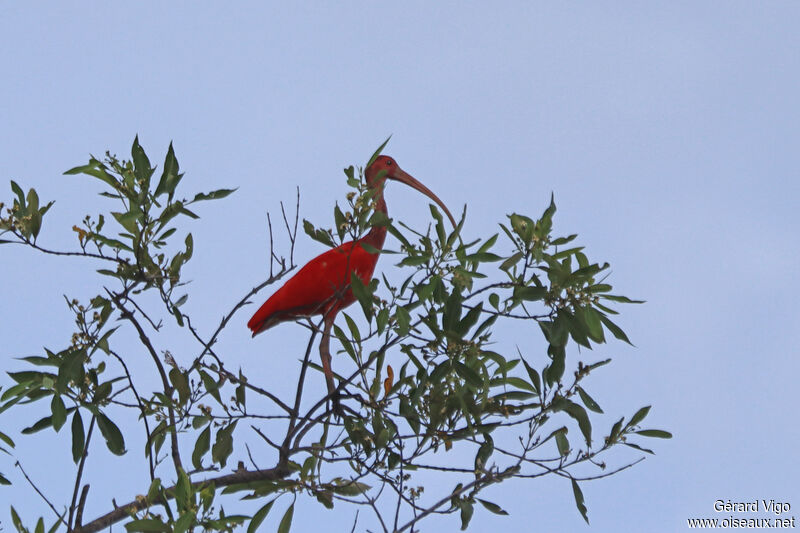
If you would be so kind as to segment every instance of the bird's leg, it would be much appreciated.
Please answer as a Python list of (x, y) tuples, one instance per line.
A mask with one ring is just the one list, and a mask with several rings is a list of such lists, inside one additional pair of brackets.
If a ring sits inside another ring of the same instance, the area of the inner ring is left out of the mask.
[(339, 413), (340, 409), (339, 399), (339, 395), (334, 384), (333, 375), (331, 364), (330, 343), (330, 336), (335, 316), (326, 316), (324, 320), (324, 328), (319, 350), (329, 396), (331, 400), (334, 413)]

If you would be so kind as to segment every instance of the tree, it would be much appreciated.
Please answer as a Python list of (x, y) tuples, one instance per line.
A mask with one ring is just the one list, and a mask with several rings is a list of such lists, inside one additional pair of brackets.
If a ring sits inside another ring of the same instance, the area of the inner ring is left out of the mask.
[[(554, 199), (538, 219), (513, 213), (489, 239), (462, 236), (466, 208), (457, 227), (449, 232), (434, 205), (427, 230), (419, 231), (373, 212), (362, 169), (345, 168), (349, 192), (345, 208), (334, 207), (334, 229), (321, 229), (304, 220), (305, 233), (330, 247), (365, 234), (373, 225), (386, 225), (401, 247), (381, 252), (395, 259), (396, 282), (385, 275), (366, 285), (354, 277), (352, 289), (360, 304), (343, 312), (336, 326), (338, 391), (345, 397), (343, 414), (333, 414), (322, 382), (309, 379), (310, 371), (322, 371), (310, 354), (321, 324), (304, 320), (310, 339), (300, 359), (297, 386), (292, 397), (280, 397), (240, 370), (231, 371), (216, 344), (220, 334), (255, 295), (295, 269), (293, 254), (299, 220), (282, 210), (282, 222), (291, 243), (287, 258), (270, 247), (270, 276), (235, 303), (213, 331), (200, 331), (182, 307), (190, 294), (180, 272), (192, 256), (194, 238), (189, 232), (179, 241), (179, 221), (197, 217), (194, 206), (231, 195), (230, 188), (181, 197), (182, 174), (171, 144), (159, 176), (136, 138), (128, 161), (107, 153), (65, 173), (95, 177), (105, 188), (100, 194), (120, 206), (108, 216), (87, 217), (73, 227), (78, 245), (72, 250), (54, 250), (38, 243), (42, 222), (53, 202), (42, 205), (34, 188), (26, 193), (12, 180), (13, 199), (0, 220), (1, 244), (18, 244), (40, 253), (93, 259), (103, 290), (66, 303), (77, 324), (64, 345), (17, 362), (0, 397), (0, 415), (33, 404), (42, 417), (21, 432), (68, 431), (77, 472), (72, 494), (47, 499), (47, 489), (31, 483), (57, 517), (49, 531), (94, 532), (124, 520), (127, 531), (229, 531), (240, 525), (254, 532), (274, 507), (284, 509), (277, 531), (289, 531), (297, 497), (313, 497), (326, 508), (345, 505), (367, 508), (382, 531), (413, 531), (428, 515), (457, 513), (465, 530), (476, 508), (503, 516), (503, 508), (480, 494), (489, 485), (555, 474), (569, 481), (578, 511), (589, 522), (579, 482), (609, 476), (641, 461), (641, 457), (608, 469), (600, 456), (619, 444), (652, 454), (638, 443), (640, 437), (670, 438), (669, 432), (640, 427), (650, 408), (642, 407), (598, 437), (591, 415), (603, 411), (587, 390), (588, 377), (611, 360), (574, 361), (573, 345), (588, 350), (605, 342), (607, 334), (627, 343), (629, 338), (611, 319), (613, 303), (640, 303), (612, 293), (605, 272), (610, 265), (591, 262), (573, 236), (553, 236)], [(141, 461), (151, 480), (140, 496), (87, 521), (83, 511), (92, 491), (83, 476), (89, 448), (101, 437), (109, 454), (139, 453), (126, 450), (125, 435), (138, 431), (147, 437)], [(133, 347), (118, 331), (127, 327), (159, 376), (157, 386), (151, 387), (126, 364)], [(197, 347), (196, 353), (171, 353), (158, 344), (165, 319), (175, 321), (177, 334), (187, 335)], [(500, 323), (517, 322), (516, 330), (541, 332), (544, 342), (536, 346), (525, 335), (522, 349), (507, 350), (508, 340), (493, 337)], [(434, 496), (424, 492), (424, 482), (432, 477), (452, 479), (452, 490)], [(2, 449), (12, 457), (16, 439), (1, 431)], [(271, 448), (270, 456), (252, 459), (249, 444)], [(12, 522), (18, 531), (30, 531), (11, 507)], [(72, 465), (52, 464), (53, 471), (71, 476)], [(226, 515), (223, 503), (249, 514)], [(46, 530), (43, 516), (33, 528), (38, 533)]]

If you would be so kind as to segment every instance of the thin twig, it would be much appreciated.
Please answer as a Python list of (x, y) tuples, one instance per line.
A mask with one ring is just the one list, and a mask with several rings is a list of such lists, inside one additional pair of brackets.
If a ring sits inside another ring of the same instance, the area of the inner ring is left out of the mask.
[[(132, 377), (128, 369), (126, 364), (121, 356), (113, 350), (108, 351), (116, 358), (123, 368), (126, 375), (132, 391), (135, 397), (143, 419), (147, 438), (146, 442), (149, 447), (152, 440), (152, 437), (147, 418), (146, 408), (133, 383)], [(151, 453), (148, 454), (151, 483), (155, 477), (155, 469), (153, 461), (152, 447), (151, 449)]]
[[(107, 293), (115, 303), (121, 314), (121, 318), (127, 319), (134, 327), (138, 333), (140, 340), (149, 353), (159, 373), (162, 383), (164, 393), (167, 398), (171, 398), (173, 390), (163, 366), (149, 338), (131, 311), (126, 308), (122, 304), (118, 295), (111, 292), (106, 289)], [(176, 472), (177, 473), (182, 469), (182, 465), (178, 443), (176, 422), (174, 409), (172, 404), (167, 405), (170, 428), (167, 428), (170, 434), (171, 444), (171, 454)]]
[(59, 519), (63, 520), (54, 506), (38, 487), (34, 483), (31, 479), (27, 474), (18, 459), (15, 464), (21, 471), (23, 475), (28, 482), (31, 486), (48, 505)]

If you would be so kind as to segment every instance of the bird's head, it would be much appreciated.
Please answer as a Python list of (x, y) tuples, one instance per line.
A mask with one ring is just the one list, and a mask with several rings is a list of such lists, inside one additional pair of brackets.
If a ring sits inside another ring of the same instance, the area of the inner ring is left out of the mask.
[(393, 158), (385, 155), (379, 155), (367, 168), (365, 172), (365, 176), (368, 187), (373, 188), (377, 188), (381, 187), (385, 184), (385, 180), (389, 179), (401, 182), (417, 190), (427, 196), (441, 207), (455, 228), (456, 223), (448, 208), (444, 204), (433, 192), (420, 182), (404, 171), (399, 167)]

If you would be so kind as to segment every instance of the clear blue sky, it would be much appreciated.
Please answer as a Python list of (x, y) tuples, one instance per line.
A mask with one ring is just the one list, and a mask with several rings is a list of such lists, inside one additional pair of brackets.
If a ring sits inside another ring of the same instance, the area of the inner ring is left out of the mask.
[[(487, 236), (510, 211), (540, 213), (553, 191), (559, 208), (555, 227), (563, 233), (577, 232), (593, 258), (612, 262), (614, 286), (648, 304), (624, 308), (621, 323), (637, 347), (608, 344), (590, 355), (615, 359), (594, 381), (592, 392), (612, 420), (643, 405), (654, 405), (646, 425), (673, 431), (672, 441), (650, 441), (658, 455), (611, 479), (583, 484), (593, 531), (685, 531), (687, 517), (712, 516), (715, 499), (788, 501), (800, 516), (800, 426), (796, 409), (800, 326), (798, 266), (798, 149), (800, 141), (800, 4), (791, 2), (506, 3), (414, 2), (395, 9), (373, 2), (261, 3), (180, 2), (0, 4), (0, 198), (10, 199), (9, 178), (56, 201), (42, 239), (56, 248), (73, 245), (72, 223), (103, 208), (95, 184), (61, 173), (108, 149), (125, 156), (136, 133), (154, 161), (162, 160), (170, 139), (194, 189), (239, 186), (237, 194), (206, 208), (192, 228), (198, 247), (190, 272), (195, 287), (189, 309), (208, 327), (265, 274), (265, 213), (302, 191), (301, 216), (326, 225), (333, 202), (345, 196), (342, 167), (362, 161), (391, 132), (390, 154), (453, 207), (469, 206), (468, 232)], [(85, 265), (42, 257), (7, 245), (0, 250), (2, 361), (63, 344), (71, 325), (61, 295), (91, 296), (98, 282), (79, 273)], [(555, 479), (500, 487), (491, 496), (512, 514), (507, 518), (476, 511), (472, 531), (589, 531), (575, 509), (568, 483)], [(232, 361), (256, 375), (277, 376), (296, 367), (297, 327), (269, 333), (284, 355), (263, 356), (268, 340), (249, 341), (243, 314), (224, 336)], [(47, 445), (51, 433), (18, 440), (18, 456), (36, 479), (47, 480), (55, 493), (72, 488), (45, 461), (69, 459)], [(88, 472), (97, 479), (91, 491), (105, 490), (120, 503), (143, 490), (129, 458)], [(352, 512), (328, 512), (307, 500), (296, 512), (295, 531), (317, 530), (321, 522), (349, 532)], [(29, 519), (47, 511), (32, 491), (23, 484), (13, 491), (0, 487), (0, 522), (10, 531), (9, 501)], [(427, 218), (427, 206), (416, 193), (395, 186), (386, 193), (391, 215), (412, 221)], [(302, 238), (296, 256), (302, 263), (322, 249)], [(12, 458), (0, 456), (0, 470), (22, 483)], [(58, 446), (68, 448), (68, 433), (61, 431)], [(26, 424), (4, 415), (0, 425)], [(86, 511), (87, 519), (107, 509), (106, 505)], [(141, 453), (133, 440), (128, 456)]]

